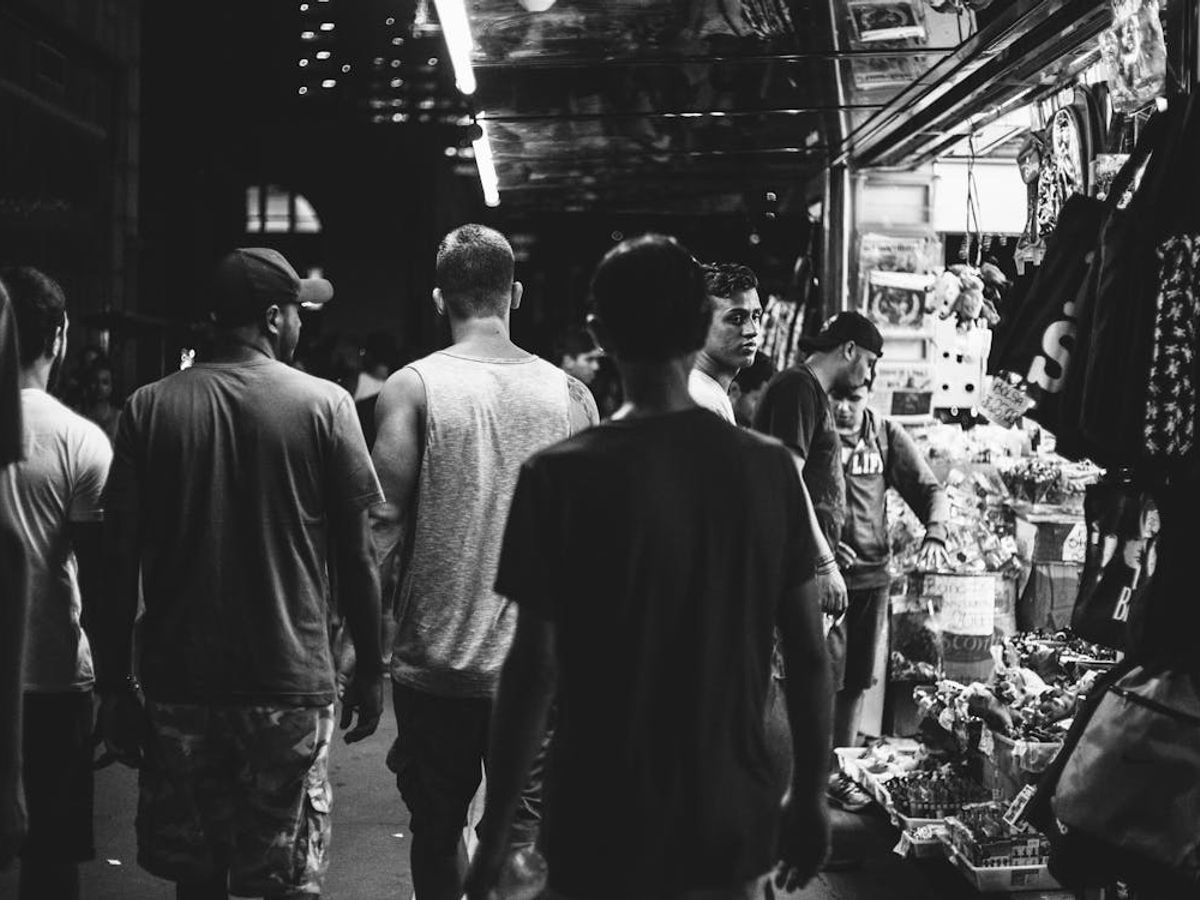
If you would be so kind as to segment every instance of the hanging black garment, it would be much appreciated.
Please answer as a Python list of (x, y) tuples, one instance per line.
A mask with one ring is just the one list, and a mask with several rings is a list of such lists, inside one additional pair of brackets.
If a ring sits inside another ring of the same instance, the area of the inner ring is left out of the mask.
[(1163, 261), (1160, 251), (1167, 239), (1192, 232), (1200, 222), (1200, 195), (1194, 165), (1200, 150), (1200, 100), (1195, 96), (1175, 102), (1161, 120), (1165, 122), (1156, 152), (1152, 155), (1141, 184), (1126, 210), (1117, 210), (1106, 220), (1100, 235), (1098, 280), (1091, 310), (1090, 345), (1086, 358), (1080, 402), (1080, 430), (1091, 455), (1102, 467), (1130, 466), (1150, 460), (1146, 442), (1147, 402), (1155, 344)]
[(1086, 453), (1078, 428), (1077, 402), (1065, 403), (1063, 396), (1077, 363), (1081, 329), (1079, 320), (1089, 312), (1099, 276), (1097, 246), (1106, 222), (1116, 211), (1116, 204), (1160, 140), (1165, 126), (1158, 116), (1149, 122), (1136, 149), (1115, 179), (1107, 201), (1076, 195), (1067, 200), (1054, 232), (1048, 238), (1045, 259), (1016, 310), (995, 368), (1024, 375), (1037, 402), (1028, 415), (1057, 436), (1059, 454), (1077, 459)]

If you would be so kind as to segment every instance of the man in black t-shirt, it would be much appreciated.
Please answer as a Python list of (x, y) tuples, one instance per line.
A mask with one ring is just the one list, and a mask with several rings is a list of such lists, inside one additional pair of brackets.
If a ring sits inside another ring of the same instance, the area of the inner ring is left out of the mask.
[(780, 373), (769, 384), (756, 412), (754, 426), (759, 431), (782, 440), (804, 464), (803, 477), (815, 507), (818, 520), (831, 548), (838, 546), (845, 517), (845, 491), (840, 442), (828, 397), (830, 391), (849, 392), (867, 383), (883, 348), (883, 338), (876, 326), (858, 312), (842, 312), (828, 321), (818, 335), (800, 342), (800, 350), (810, 352), (806, 360)]
[[(776, 881), (791, 891), (815, 874), (827, 853), (828, 823), (824, 799), (830, 720), (830, 686), (815, 580), (820, 563), (809, 523), (810, 510), (792, 457), (781, 444), (722, 422), (693, 403), (686, 387), (694, 355), (704, 341), (709, 315), (702, 273), (687, 251), (671, 238), (651, 235), (620, 243), (599, 265), (593, 283), (595, 333), (620, 370), (628, 402), (607, 422), (535, 455), (523, 468), (511, 507), (496, 588), (519, 606), (517, 633), (501, 678), (489, 761), (487, 815), (467, 888), (469, 898), (483, 900), (501, 875), (508, 828), (552, 698), (557, 697), (556, 733), (543, 837), (552, 894), (568, 898), (683, 897), (702, 890), (708, 898), (745, 897), (778, 862)], [(793, 778), (783, 809), (765, 732), (764, 715), (776, 625), (789, 674), (787, 697), (793, 740)]]

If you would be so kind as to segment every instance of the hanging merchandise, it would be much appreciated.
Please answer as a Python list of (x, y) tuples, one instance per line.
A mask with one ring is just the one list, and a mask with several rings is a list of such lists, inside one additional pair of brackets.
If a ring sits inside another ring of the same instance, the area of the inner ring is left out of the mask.
[(1012, 318), (993, 352), (994, 372), (1010, 372), (1022, 377), (1037, 404), (1029, 416), (1056, 435), (1060, 453), (1074, 459), (1084, 455), (1076, 413), (1077, 403), (1066, 403), (1063, 397), (1073, 365), (1078, 370), (1088, 337), (1086, 328), (1080, 339), (1080, 316), (1089, 316), (1099, 280), (1099, 259), (1096, 248), (1105, 221), (1115, 214), (1115, 198), (1122, 196), (1139, 168), (1157, 145), (1165, 126), (1160, 117), (1152, 120), (1144, 130), (1137, 149), (1114, 181), (1115, 190), (1105, 202), (1077, 194), (1068, 199), (1057, 227), (1048, 239), (1046, 256), (1040, 269), (1029, 283), (1024, 299), (1012, 304)]
[[(1171, 105), (1164, 117), (1156, 152), (1151, 155), (1141, 185), (1125, 210), (1112, 210), (1102, 229), (1098, 249), (1098, 273), (1085, 331), (1088, 343), (1080, 389), (1079, 428), (1090, 455), (1104, 467), (1131, 465), (1145, 461), (1166, 462), (1146, 446), (1147, 402), (1164, 273), (1170, 277), (1179, 261), (1177, 255), (1167, 255), (1164, 249), (1172, 240), (1200, 230), (1200, 189), (1192, 172), (1200, 145), (1200, 100), (1194, 95)], [(1192, 283), (1169, 286), (1170, 298), (1161, 303), (1165, 314), (1174, 315), (1200, 287)], [(1178, 411), (1156, 405), (1154, 425), (1164, 421), (1179, 424)], [(1168, 345), (1163, 359), (1166, 364), (1178, 354)]]
[[(1176, 670), (1139, 665), (1107, 689), (1063, 766), (1051, 804), (1061, 831), (1078, 843), (1090, 843), (1094, 860), (1121, 860), (1127, 866), (1160, 871), (1189, 892), (1169, 896), (1196, 896), (1200, 891), (1200, 676)], [(1067, 884), (1076, 887), (1103, 886), (1111, 872), (1081, 873), (1085, 881)]]
[(1170, 463), (1181, 461), (1189, 456), (1196, 446), (1197, 392), (1197, 346), (1200, 341), (1200, 235), (1191, 234), (1169, 237), (1157, 250), (1160, 266), (1153, 352), (1147, 397), (1145, 427), (1146, 450), (1151, 459)]
[(1167, 82), (1166, 50), (1158, 0), (1115, 0), (1112, 4), (1113, 26), (1099, 36), (1114, 111), (1129, 113), (1142, 108), (1165, 94)]
[(802, 332), (802, 306), (778, 296), (770, 296), (763, 312), (762, 323), (762, 339), (761, 352), (769, 358), (777, 370), (781, 371), (791, 366), (795, 360), (797, 344)]
[(1135, 643), (1130, 634), (1136, 629), (1141, 606), (1156, 566), (1156, 544), (1160, 525), (1157, 507), (1149, 494), (1134, 487), (1128, 479), (1111, 478), (1086, 487), (1085, 516), (1087, 523), (1087, 544), (1085, 560), (1071, 625), (1076, 634), (1090, 641), (1123, 651), (1132, 649)]

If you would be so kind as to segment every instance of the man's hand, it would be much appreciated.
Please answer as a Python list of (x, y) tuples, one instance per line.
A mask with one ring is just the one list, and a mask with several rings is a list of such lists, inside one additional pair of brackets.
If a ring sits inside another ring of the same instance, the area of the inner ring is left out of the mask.
[(139, 698), (133, 691), (122, 690), (110, 693), (102, 693), (98, 716), (98, 727), (105, 744), (107, 753), (123, 764), (137, 769), (144, 763), (147, 734), (146, 714)]
[(371, 677), (364, 678), (356, 674), (346, 690), (342, 700), (342, 708), (340, 727), (344, 730), (350, 728), (357, 711), (358, 721), (356, 726), (345, 734), (346, 743), (354, 743), (372, 735), (378, 727), (383, 709), (383, 691), (382, 674)]
[(466, 900), (492, 900), (495, 896), (505, 860), (505, 849), (503, 841), (481, 840), (471, 861), (464, 885), (464, 893)]
[(16, 772), (11, 776), (4, 779), (5, 783), (0, 788), (0, 871), (6, 870), (16, 857), (26, 836), (28, 824), (22, 780), (20, 773)]
[(830, 846), (830, 822), (824, 798), (802, 802), (796, 801), (794, 793), (790, 793), (784, 802), (780, 834), (779, 860), (773, 878), (776, 887), (788, 893), (798, 890), (808, 883), (821, 869), (827, 859)]
[(847, 587), (841, 574), (836, 568), (828, 572), (818, 573), (813, 578), (817, 586), (821, 604), (821, 611), (836, 618), (842, 615), (846, 610), (848, 603)]
[(951, 569), (951, 562), (949, 554), (941, 541), (933, 540), (925, 540), (916, 557), (915, 564), (917, 570), (931, 572), (943, 572)]
[(838, 564), (841, 569), (847, 569), (853, 566), (858, 560), (858, 553), (849, 545), (843, 541), (839, 541), (835, 554)]

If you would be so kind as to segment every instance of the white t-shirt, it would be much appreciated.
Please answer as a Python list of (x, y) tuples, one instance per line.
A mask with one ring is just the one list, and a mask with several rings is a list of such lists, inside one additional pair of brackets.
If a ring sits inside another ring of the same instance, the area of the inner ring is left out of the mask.
[(30, 599), (24, 682), (26, 692), (64, 692), (90, 689), (94, 680), (90, 645), (80, 625), (81, 603), (76, 560), (70, 541), (68, 523), (99, 522), (103, 517), (101, 497), (113, 455), (109, 440), (99, 427), (38, 388), (21, 390), (24, 425), (25, 461), (6, 467), (0, 474), (0, 514), (22, 539), (27, 555)]
[(689, 392), (693, 400), (698, 404), (716, 414), (731, 424), (736, 424), (733, 408), (727, 392), (721, 386), (716, 380), (697, 368), (693, 368), (689, 377)]

